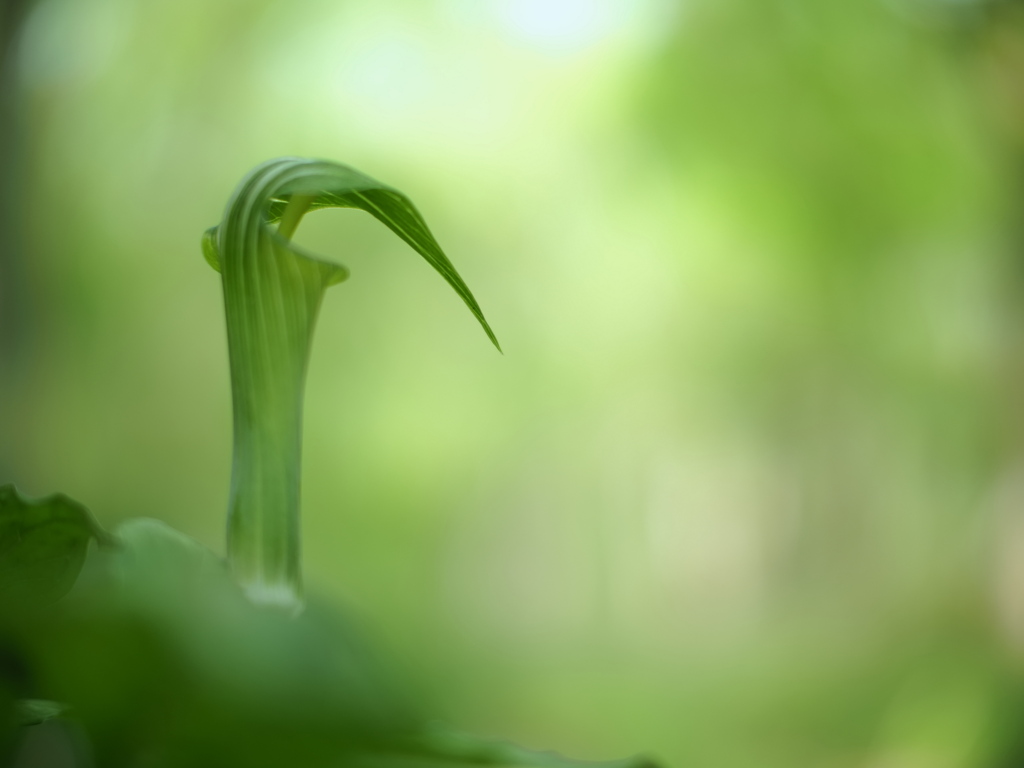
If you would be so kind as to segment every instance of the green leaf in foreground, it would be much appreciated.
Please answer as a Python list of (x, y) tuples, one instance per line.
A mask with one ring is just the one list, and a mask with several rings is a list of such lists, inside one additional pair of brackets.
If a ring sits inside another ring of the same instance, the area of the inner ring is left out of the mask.
[(58, 702), (41, 699), (24, 699), (16, 702), (16, 712), (19, 724), (24, 726), (37, 725), (49, 720), (59, 717), (67, 712), (68, 707)]
[(425, 259), (461, 297), (495, 346), (499, 345), (475, 298), (435, 240), (416, 208), (405, 195), (351, 168), (333, 162), (281, 157), (258, 166), (238, 185), (219, 226), (207, 231), (202, 242), (205, 259), (222, 274), (230, 359), (234, 429), (234, 455), (229, 506), (228, 557), (236, 577), (255, 601), (296, 608), (300, 607), (299, 504), (302, 405), (305, 375), (315, 322), (325, 288), (348, 278), (347, 269), (299, 249), (289, 241), (303, 215), (310, 210), (331, 207), (360, 209), (376, 217)]
[(109, 538), (84, 506), (61, 494), (56, 494), (33, 502), (21, 496), (13, 485), (0, 486), (0, 606), (15, 607), (52, 603), (68, 592), (73, 585), (83, 565), (90, 539), (108, 542)]
[[(471, 768), (487, 766), (519, 766), (523, 768), (651, 768), (643, 759), (588, 764), (467, 734), (430, 721), (348, 616), (314, 595), (298, 617), (255, 604), (245, 596), (220, 557), (156, 519), (131, 519), (114, 529), (118, 545), (91, 553), (90, 576), (40, 622), (29, 622), (18, 639), (31, 648), (29, 685), (15, 706), (14, 721), (25, 726), (55, 717), (69, 719), (88, 736), (94, 766), (161, 766), (165, 768), (340, 768)], [(3, 689), (5, 669), (0, 668), (0, 695)]]
[(493, 766), (519, 766), (526, 768), (657, 768), (657, 764), (646, 756), (638, 755), (619, 760), (583, 761), (570, 759), (556, 752), (530, 750), (508, 742), (483, 738), (450, 728), (434, 721), (423, 728), (418, 736), (417, 742), (422, 756), (457, 764)]

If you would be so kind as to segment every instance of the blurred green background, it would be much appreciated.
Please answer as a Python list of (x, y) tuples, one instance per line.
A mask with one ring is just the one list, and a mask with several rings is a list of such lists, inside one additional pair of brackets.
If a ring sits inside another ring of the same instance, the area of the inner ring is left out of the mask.
[(88, 504), (107, 525), (130, 516), (158, 516), (221, 553), (230, 458), (230, 405), (219, 279), (201, 259), (198, 242), (248, 168), (275, 155), (321, 156), (346, 162), (410, 194), (482, 304), (506, 351), (498, 356), (455, 295), (418, 257), (368, 216), (352, 211), (311, 214), (297, 240), (348, 265), (353, 279), (327, 293), (308, 376), (303, 541), (309, 590), (332, 596), (364, 621), (442, 718), (471, 730), (591, 759), (647, 752), (674, 766), (954, 768), (1024, 761), (1024, 16), (1024, 3), (954, 0), (41, 0), (6, 6), (0, 284), (0, 479), (38, 496), (58, 489)]

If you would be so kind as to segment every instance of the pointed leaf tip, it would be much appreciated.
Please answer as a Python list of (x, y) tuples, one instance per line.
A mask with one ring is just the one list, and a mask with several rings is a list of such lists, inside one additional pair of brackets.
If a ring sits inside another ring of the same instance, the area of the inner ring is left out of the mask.
[(0, 606), (21, 608), (55, 602), (70, 590), (77, 578), (85, 559), (89, 540), (94, 539), (105, 545), (113, 540), (96, 522), (84, 506), (61, 494), (57, 494), (37, 500), (30, 500), (24, 497), (11, 485), (0, 486)]
[[(360, 209), (375, 217), (427, 261), (462, 299), (496, 349), (502, 353), (501, 346), (473, 294), (434, 237), (422, 216), (406, 195), (346, 165), (325, 160), (285, 157), (268, 161), (255, 168), (240, 184), (228, 206), (219, 234), (215, 226), (203, 235), (203, 253), (208, 263), (217, 271), (223, 271), (225, 261), (243, 262), (246, 248), (251, 249), (261, 240), (279, 235), (272, 226), (282, 222), (283, 230), (279, 243), (300, 258), (321, 265), (339, 267), (333, 260), (306, 253), (290, 242), (290, 236), (302, 214), (293, 221), (281, 222), (293, 198), (302, 200), (301, 212), (331, 207)], [(342, 281), (349, 273), (325, 273), (325, 287)]]

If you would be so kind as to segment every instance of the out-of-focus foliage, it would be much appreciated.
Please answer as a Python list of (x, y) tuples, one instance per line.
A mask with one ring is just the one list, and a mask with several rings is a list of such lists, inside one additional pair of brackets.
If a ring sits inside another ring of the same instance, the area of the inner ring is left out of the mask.
[(29, 15), (17, 51), (26, 176), (19, 323), (3, 326), (4, 347), (29, 351), (2, 361), (0, 473), (34, 494), (58, 488), (86, 501), (105, 524), (142, 513), (162, 518), (220, 552), (229, 458), (229, 400), (218, 287), (195, 254), (195, 239), (243, 171), (269, 155), (339, 156), (411, 193), (501, 332), (505, 358), (494, 355), (428, 273), (378, 255), (401, 246), (353, 214), (312, 214), (299, 244), (324, 251), (346, 230), (353, 277), (324, 308), (307, 398), (304, 543), (311, 583), (365, 615), (448, 717), (470, 729), (594, 758), (648, 750), (677, 765), (1013, 765), (1021, 753), (1019, 667), (1024, 645), (1024, 369), (1021, 303), (1021, 67), (1024, 31), (1018, 3), (962, 0), (663, 0), (452, 0), (373, 2), (366, 0), (40, 0)]
[[(19, 699), (17, 712), (30, 728), (62, 715), (81, 729), (78, 743), (64, 737), (73, 759), (61, 764), (29, 739), (10, 751), (7, 724), (2, 732), (3, 764), (29, 765), (178, 766), (388, 766), (529, 765), (552, 768), (576, 765), (551, 754), (540, 754), (460, 734), (426, 722), (360, 641), (354, 629), (333, 610), (314, 603), (300, 617), (251, 603), (229, 573), (224, 561), (158, 520), (134, 519), (121, 524), (114, 537), (103, 535), (113, 545), (93, 559), (90, 570), (71, 597), (56, 608), (38, 604), (13, 619), (6, 613), (0, 626), (0, 636), (17, 655), (23, 679), (5, 673), (3, 683), (56, 699)], [(12, 563), (0, 553), (13, 576), (32, 576), (51, 559), (39, 550)], [(36, 528), (59, 536), (68, 523), (53, 516)], [(642, 768), (648, 763), (640, 760), (608, 764), (607, 768)]]
[(0, 605), (6, 611), (22, 609), (27, 606), (56, 602), (71, 589), (84, 563), (88, 545), (93, 539), (102, 540), (106, 538), (85, 508), (65, 497), (57, 495), (35, 502), (22, 498), (13, 487), (0, 485)]

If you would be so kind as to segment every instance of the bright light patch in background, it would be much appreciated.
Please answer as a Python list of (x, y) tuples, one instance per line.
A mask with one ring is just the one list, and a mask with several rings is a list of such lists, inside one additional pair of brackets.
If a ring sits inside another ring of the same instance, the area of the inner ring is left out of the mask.
[(390, 116), (397, 117), (421, 107), (434, 85), (431, 75), (430, 58), (417, 38), (393, 31), (367, 40), (355, 48), (351, 57), (339, 71), (339, 84), (345, 93), (363, 104), (368, 104)]
[(608, 37), (615, 29), (623, 8), (601, 0), (494, 0), (493, 13), (507, 32), (533, 46), (555, 52), (571, 53), (590, 47)]
[(410, 120), (419, 125), (437, 102), (443, 81), (433, 40), (417, 27), (415, 20), (386, 5), (369, 8), (342, 6), (321, 17), (315, 27), (296, 31), (282, 45), (280, 29), (288, 27), (290, 11), (287, 4), (272, 5), (261, 24), (260, 39), (273, 54), (266, 57), (259, 78), (274, 95), (279, 104), (288, 103), (293, 109), (308, 110), (314, 104), (322, 119), (329, 115), (341, 122), (346, 132), (355, 129), (380, 141), (382, 135), (389, 135), (392, 141), (408, 142), (418, 132), (410, 129)]
[(669, 0), (490, 0), (484, 4), (469, 0), (453, 0), (448, 4), (464, 22), (475, 24), (482, 22), (496, 26), (499, 33), (518, 46), (529, 48), (553, 55), (569, 56), (579, 54), (614, 39), (628, 37), (649, 40), (665, 28), (680, 3)]

